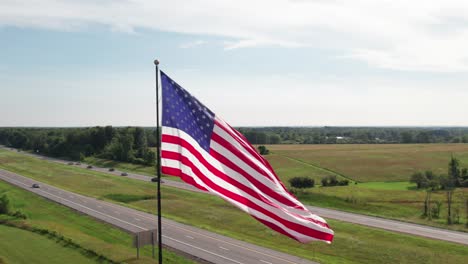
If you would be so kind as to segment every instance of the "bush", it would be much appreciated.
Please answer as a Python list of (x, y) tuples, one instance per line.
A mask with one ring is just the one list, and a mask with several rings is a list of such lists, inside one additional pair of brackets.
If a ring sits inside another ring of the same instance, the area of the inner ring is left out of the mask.
[(261, 146), (258, 146), (259, 153), (262, 155), (267, 155), (269, 154), (269, 150), (263, 145), (259, 145)]
[(16, 218), (27, 219), (27, 216), (22, 212), (18, 210), (16, 211), (12, 214), (10, 215)]
[(9, 214), (10, 212), (10, 202), (7, 196), (5, 194), (0, 197), (0, 214)]
[[(339, 183), (341, 183), (348, 186), (349, 182), (348, 180), (344, 180), (340, 182), (338, 180), (335, 175), (330, 175), (332, 176), (326, 176), (326, 177), (321, 179), (321, 182), (322, 186), (333, 186), (342, 185)], [(345, 184), (345, 181), (347, 181), (347, 183)]]
[(349, 180), (345, 179), (344, 179), (340, 181), (339, 181), (338, 185), (341, 186), (348, 186), (349, 184)]
[(315, 183), (314, 179), (313, 179), (306, 177), (293, 177), (295, 178), (291, 178), (289, 181), (292, 187), (297, 188), (309, 188), (314, 187)]

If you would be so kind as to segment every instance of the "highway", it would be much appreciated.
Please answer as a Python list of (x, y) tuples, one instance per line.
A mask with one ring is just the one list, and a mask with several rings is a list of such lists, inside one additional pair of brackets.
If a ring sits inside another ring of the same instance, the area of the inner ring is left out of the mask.
[[(232, 263), (241, 264), (259, 263), (268, 264), (291, 264), (296, 263), (300, 264), (315, 263), (304, 259), (248, 243), (237, 240), (163, 218), (162, 224), (163, 230), (162, 241), (164, 245), (186, 253), (204, 261), (211, 263), (228, 264)], [(148, 230), (157, 229), (156, 216), (136, 210), (63, 190), (11, 172), (0, 169), (0, 179), (53, 201), (108, 223), (132, 234)], [(38, 183), (41, 188), (32, 188), (33, 183)]]
[[(427, 226), (376, 217), (341, 211), (313, 206), (307, 206), (312, 212), (323, 217), (356, 224), (407, 234), (415, 235), (435, 239), (462, 244), (468, 245), (468, 233), (464, 232), (460, 232)], [(192, 191), (204, 192), (196, 188), (183, 182), (167, 180), (165, 177), (163, 184), (169, 186)], [(128, 173), (127, 177), (132, 178), (137, 180), (150, 181), (152, 177), (132, 173)], [(66, 161), (28, 153), (23, 153), (42, 159), (65, 164), (69, 163)], [(93, 167), (93, 170), (120, 175), (120, 171), (109, 172), (108, 169)], [(83, 164), (79, 165), (73, 165), (87, 168), (87, 164)]]

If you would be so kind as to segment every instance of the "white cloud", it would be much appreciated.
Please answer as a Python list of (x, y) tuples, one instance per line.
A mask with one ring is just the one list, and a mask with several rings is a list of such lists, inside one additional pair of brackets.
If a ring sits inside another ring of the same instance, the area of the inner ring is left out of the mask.
[(206, 44), (207, 44), (207, 42), (202, 40), (198, 40), (194, 41), (183, 43), (180, 45), (179, 44), (179, 48), (185, 49), (192, 48)]
[(209, 35), (226, 37), (232, 40), (226, 43), (225, 48), (230, 49), (270, 45), (276, 45), (286, 47), (315, 47), (333, 49), (346, 58), (363, 61), (375, 67), (412, 71), (457, 72), (468, 71), (468, 2), (451, 0), (439, 1), (367, 0), (345, 1), (347, 0), (321, 1), (253, 0), (249, 1), (231, 0), (206, 0), (196, 1), (182, 0), (164, 1), (130, 0), (75, 1), (69, 0), (3, 0), (0, 4), (0, 25), (10, 25), (22, 27), (35, 27), (64, 30), (81, 30), (94, 24), (106, 25), (112, 30), (130, 32), (142, 28), (199, 35)]

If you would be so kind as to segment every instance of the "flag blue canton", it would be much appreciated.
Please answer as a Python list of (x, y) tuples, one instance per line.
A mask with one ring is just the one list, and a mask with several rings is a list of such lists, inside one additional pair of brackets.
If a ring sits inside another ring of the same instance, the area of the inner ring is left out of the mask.
[(165, 73), (161, 71), (162, 97), (162, 124), (163, 126), (176, 128), (183, 131), (192, 137), (204, 149), (209, 152), (211, 136), (214, 125), (214, 113), (179, 85), (168, 77)]

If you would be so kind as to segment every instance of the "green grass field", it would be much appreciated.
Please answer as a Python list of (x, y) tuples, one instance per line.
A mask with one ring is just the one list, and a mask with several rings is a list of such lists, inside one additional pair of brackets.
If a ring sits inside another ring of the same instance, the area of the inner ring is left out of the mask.
[(135, 173), (154, 177), (155, 175), (155, 171), (156, 171), (155, 167), (135, 164), (122, 162), (113, 161), (113, 160), (100, 159), (93, 157), (87, 157), (84, 161), (85, 163), (93, 165), (100, 167), (109, 168), (114, 168), (121, 171), (131, 172)]
[(65, 259), (69, 264), (77, 263), (95, 263), (97, 262), (70, 248), (63, 247), (55, 242), (40, 235), (27, 231), (16, 228), (0, 225), (0, 232), (1, 236), (0, 243), (0, 258), (3, 259), (4, 263), (16, 263), (59, 264), (63, 264)]
[[(460, 263), (468, 258), (468, 247), (456, 244), (415, 237), (336, 221), (328, 221), (337, 234), (332, 245), (321, 243), (301, 244), (268, 229), (244, 213), (218, 198), (213, 196), (165, 187), (162, 189), (163, 199), (163, 212), (164, 216), (175, 220), (239, 239), (324, 263)], [(154, 213), (156, 201), (146, 199), (135, 201), (134, 196), (129, 199), (123, 199), (115, 194), (136, 195), (154, 195), (154, 188), (153, 184), (72, 167), (43, 161), (11, 152), (0, 151), (0, 167), (69, 190), (107, 200), (111, 197), (118, 197), (119, 203), (145, 211)]]
[(378, 181), (382, 182), (397, 181), (408, 181), (412, 173), (419, 171), (432, 170), (436, 173), (447, 173), (447, 165), (451, 155), (452, 154), (461, 161), (461, 167), (468, 167), (468, 144), (374, 144), (360, 145), (356, 144), (348, 145), (270, 145), (266, 147), (274, 154), (299, 160), (309, 164), (333, 171), (357, 181), (362, 182)]
[[(136, 251), (132, 246), (132, 236), (118, 229), (87, 216), (78, 213), (68, 208), (42, 198), (34, 194), (13, 186), (0, 180), (0, 195), (7, 194), (14, 209), (22, 211), (29, 217), (25, 220), (17, 220), (30, 226), (57, 232), (65, 237), (69, 238), (86, 249), (90, 249), (111, 259), (118, 262), (135, 263), (154, 263), (151, 254), (150, 248), (143, 249), (139, 260), (136, 259)], [(64, 263), (63, 259), (67, 259), (67, 263), (81, 263), (96, 262), (92, 259), (88, 259), (79, 253), (67, 248), (63, 248), (51, 240), (47, 243), (48, 239), (31, 232), (0, 225), (0, 257), (7, 263)], [(167, 263), (191, 263), (193, 262), (166, 250), (162, 253)], [(3, 246), (2, 243), (11, 243), (11, 246)], [(38, 259), (44, 257), (42, 262), (32, 255), (37, 255)], [(43, 250), (47, 247), (54, 251)], [(31, 244), (24, 242), (30, 240)], [(49, 256), (52, 260), (47, 262)], [(16, 247), (12, 245), (22, 245)]]

